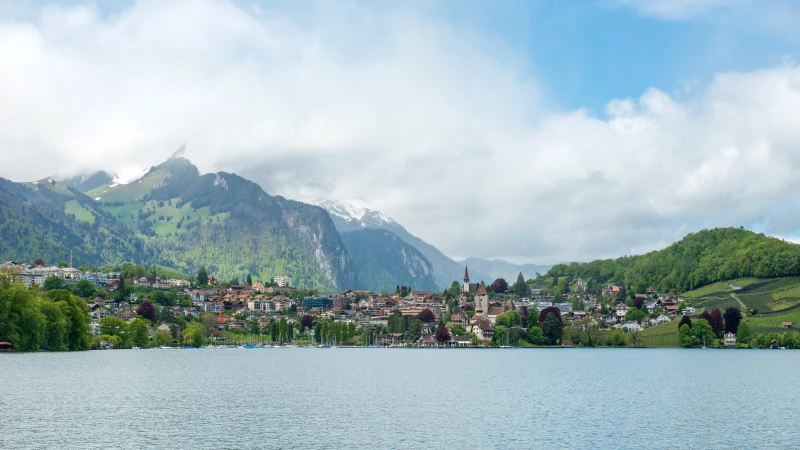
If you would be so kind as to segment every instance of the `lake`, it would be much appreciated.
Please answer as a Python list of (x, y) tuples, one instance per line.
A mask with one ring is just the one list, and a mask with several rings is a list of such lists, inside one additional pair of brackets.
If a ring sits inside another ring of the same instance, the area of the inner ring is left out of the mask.
[(798, 395), (800, 391), (800, 352), (770, 350), (590, 349), (293, 349), (118, 350), (71, 353), (0, 354), (0, 448), (293, 448), (306, 449), (329, 448), (795, 448), (800, 446)]

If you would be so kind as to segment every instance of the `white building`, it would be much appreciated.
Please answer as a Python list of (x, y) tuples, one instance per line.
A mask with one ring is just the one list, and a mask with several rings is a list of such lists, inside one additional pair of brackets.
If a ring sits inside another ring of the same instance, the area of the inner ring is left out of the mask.
[(190, 286), (190, 282), (186, 280), (178, 279), (169, 279), (168, 282), (170, 285), (175, 286), (179, 288), (189, 288)]
[(284, 276), (276, 276), (273, 278), (273, 282), (277, 284), (279, 288), (280, 287), (290, 287), (291, 285), (291, 278)]
[(736, 344), (736, 335), (733, 333), (729, 332), (724, 334), (724, 345), (727, 346), (735, 346)]

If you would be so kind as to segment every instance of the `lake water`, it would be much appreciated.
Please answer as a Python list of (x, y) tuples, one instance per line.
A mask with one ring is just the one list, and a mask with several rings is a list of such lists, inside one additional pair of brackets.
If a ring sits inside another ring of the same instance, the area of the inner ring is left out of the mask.
[(296, 349), (139, 350), (69, 353), (0, 354), (0, 448), (302, 448), (766, 448), (798, 448), (800, 444), (800, 352), (655, 349), (530, 349), (509, 350), (453, 349)]

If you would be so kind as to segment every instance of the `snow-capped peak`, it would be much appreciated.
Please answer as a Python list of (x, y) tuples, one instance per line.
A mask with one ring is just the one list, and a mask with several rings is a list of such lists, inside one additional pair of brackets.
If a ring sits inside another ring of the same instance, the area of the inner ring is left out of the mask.
[(348, 222), (362, 222), (362, 226), (377, 226), (395, 223), (395, 221), (378, 211), (372, 210), (368, 208), (350, 203), (345, 203), (334, 201), (324, 201), (318, 204), (330, 214), (340, 218)]

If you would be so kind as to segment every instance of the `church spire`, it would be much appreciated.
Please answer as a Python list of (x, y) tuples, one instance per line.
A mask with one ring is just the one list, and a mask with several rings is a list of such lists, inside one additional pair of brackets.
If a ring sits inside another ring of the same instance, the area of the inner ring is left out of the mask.
[(464, 282), (467, 283), (469, 282), (468, 268), (465, 264)]

